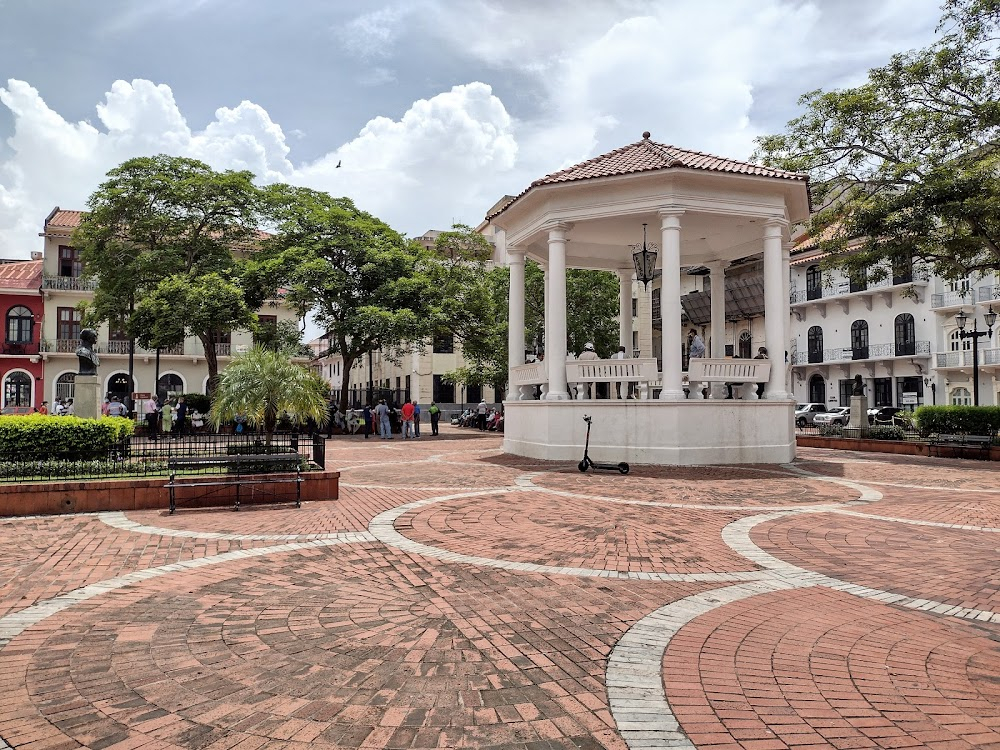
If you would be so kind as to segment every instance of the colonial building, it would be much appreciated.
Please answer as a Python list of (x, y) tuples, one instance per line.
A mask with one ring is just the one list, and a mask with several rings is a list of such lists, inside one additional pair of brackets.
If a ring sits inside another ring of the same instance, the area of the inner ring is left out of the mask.
[(42, 386), (44, 373), (40, 352), (40, 340), (44, 310), (40, 290), (42, 279), (41, 253), (34, 253), (31, 261), (0, 261), (0, 312), (3, 316), (4, 334), (0, 351), (0, 382), (2, 386), (0, 406), (4, 413), (29, 412), (47, 398)]

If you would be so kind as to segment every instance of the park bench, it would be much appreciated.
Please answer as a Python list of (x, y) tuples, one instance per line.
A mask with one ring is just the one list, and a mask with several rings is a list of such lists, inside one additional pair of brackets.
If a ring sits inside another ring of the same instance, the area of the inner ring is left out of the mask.
[(755, 384), (768, 382), (772, 362), (765, 359), (729, 359), (707, 358), (690, 358), (688, 368), (688, 378), (693, 395), (696, 391), (695, 384), (708, 383), (721, 383), (740, 384), (744, 385), (742, 397), (745, 401), (757, 399)]
[(942, 434), (934, 437), (928, 444), (930, 454), (934, 455), (935, 449), (940, 457), (942, 447), (948, 447), (956, 449), (962, 454), (968, 448), (978, 449), (982, 458), (988, 458), (993, 437), (984, 435)]
[[(566, 362), (566, 383), (576, 384), (576, 398), (581, 400), (588, 397), (590, 384), (603, 382), (623, 384), (628, 383), (638, 383), (639, 391), (639, 399), (650, 399), (650, 383), (660, 378), (656, 358), (641, 359), (612, 359), (574, 360)], [(616, 388), (611, 388), (609, 396), (613, 399), (617, 398)]]
[[(302, 458), (298, 452), (277, 454), (173, 457), (168, 459), (169, 481), (165, 487), (169, 489), (169, 513), (174, 514), (176, 507), (178, 490), (190, 487), (208, 487), (215, 488), (198, 495), (184, 498), (188, 500), (204, 500), (216, 496), (220, 500), (229, 498), (229, 494), (222, 495), (225, 488), (235, 487), (234, 511), (239, 511), (241, 502), (241, 488), (250, 486), (251, 498), (257, 485), (295, 484), (295, 507), (301, 507), (301, 484), (304, 480), (301, 474)], [(207, 469), (222, 468), (226, 473), (178, 476), (178, 471)], [(278, 470), (273, 473), (261, 473), (261, 464), (266, 464), (269, 470)], [(268, 493), (275, 497), (276, 493)]]

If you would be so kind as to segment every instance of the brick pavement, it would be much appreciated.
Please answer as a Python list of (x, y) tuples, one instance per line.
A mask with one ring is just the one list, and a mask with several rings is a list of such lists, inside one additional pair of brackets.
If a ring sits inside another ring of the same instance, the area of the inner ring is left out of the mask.
[(328, 444), (328, 466), (344, 469), (341, 501), (286, 507), (182, 511), (172, 517), (158, 511), (0, 520), (0, 747), (27, 748), (397, 748), (472, 747), (506, 749), (684, 747), (714, 748), (873, 747), (1000, 748), (1000, 470), (980, 462), (803, 449), (794, 467), (636, 468), (627, 478), (501, 454), (497, 436), (445, 427), (441, 440), (384, 441), (337, 437)]

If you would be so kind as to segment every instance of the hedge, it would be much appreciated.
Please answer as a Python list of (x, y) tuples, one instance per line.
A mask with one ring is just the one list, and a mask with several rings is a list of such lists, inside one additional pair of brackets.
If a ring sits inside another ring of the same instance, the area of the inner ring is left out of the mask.
[(67, 416), (35, 415), (22, 416), (0, 416), (0, 460), (13, 460), (59, 458), (68, 458), (79, 460), (106, 458), (112, 451), (123, 446), (133, 433), (134, 425), (130, 419), (119, 417), (103, 417), (96, 420)]
[(211, 406), (211, 400), (209, 396), (201, 393), (187, 393), (182, 395), (190, 411), (197, 411), (205, 415), (209, 413)]
[(922, 435), (939, 434), (957, 434), (996, 435), (1000, 428), (1000, 406), (921, 406), (916, 411), (915, 415)]

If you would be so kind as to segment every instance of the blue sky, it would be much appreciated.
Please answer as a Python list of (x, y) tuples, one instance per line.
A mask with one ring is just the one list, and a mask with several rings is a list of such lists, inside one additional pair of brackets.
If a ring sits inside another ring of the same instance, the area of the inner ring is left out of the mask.
[(930, 43), (939, 14), (938, 0), (593, 0), (409, 0), (405, 2), (218, 0), (105, 0), (83, 3), (66, 0), (0, 1), (0, 257), (24, 257), (41, 246), (36, 234), (52, 206), (81, 208), (106, 171), (130, 156), (161, 152), (200, 157), (218, 168), (250, 168), (264, 181), (285, 181), (347, 195), (409, 236), (458, 221), (475, 224), (502, 194), (519, 192), (536, 177), (636, 140), (648, 129), (655, 140), (736, 158), (748, 158), (756, 135), (777, 131), (797, 112), (796, 99), (807, 90), (853, 85), (894, 53)]

